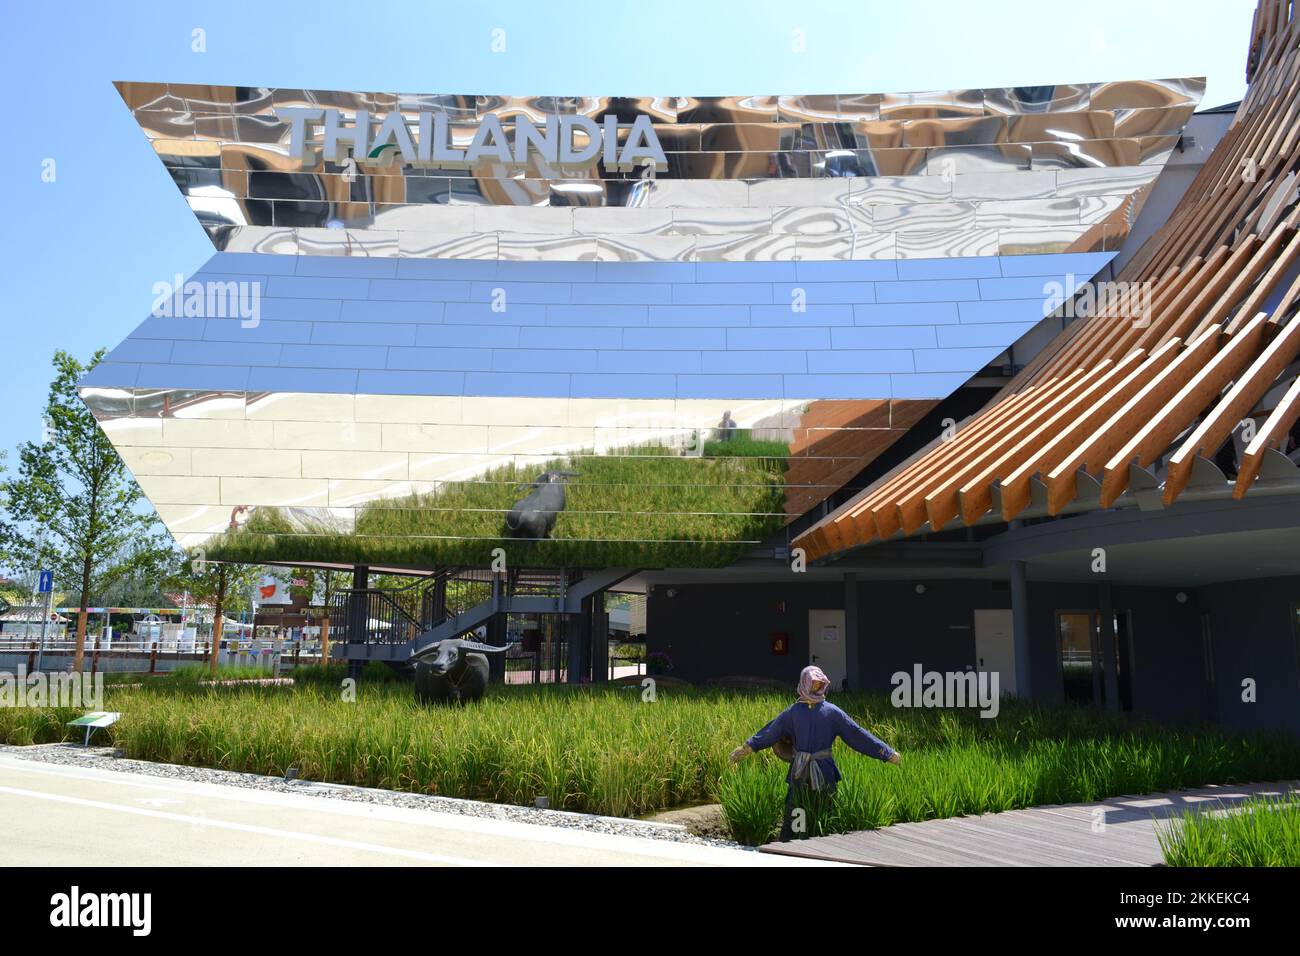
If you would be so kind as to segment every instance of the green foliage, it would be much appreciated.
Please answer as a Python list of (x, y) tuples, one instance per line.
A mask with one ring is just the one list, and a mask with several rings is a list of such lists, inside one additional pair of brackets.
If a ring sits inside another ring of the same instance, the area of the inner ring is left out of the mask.
[(294, 597), (306, 601), (308, 605), (313, 607), (330, 608), (334, 596), (352, 586), (352, 574), (346, 571), (323, 569), (308, 567), (293, 567), (290, 572), (291, 578), (296, 581), (303, 581), (301, 585), (293, 584), (289, 585), (289, 592)]
[(270, 666), (242, 665), (220, 665), (214, 675), (210, 667), (205, 664), (190, 664), (178, 667), (168, 673), (166, 678), (177, 684), (192, 683), (196, 684), (213, 680), (245, 680), (264, 679), (272, 675)]
[[(698, 458), (681, 457), (672, 449), (655, 446), (616, 450), (607, 455), (579, 455), (554, 459), (526, 470), (510, 463), (471, 481), (443, 482), (437, 491), (374, 502), (358, 510), (354, 533), (345, 533), (274, 508), (257, 508), (240, 528), (213, 539), (208, 550), (217, 559), (250, 562), (294, 560), (341, 563), (403, 564), (420, 567), (488, 565), (493, 548), (503, 548), (512, 567), (724, 566), (783, 526), (786, 444), (740, 438), (711, 444), (717, 453)], [(546, 541), (511, 538), (504, 524), (506, 512), (526, 493), (526, 485), (541, 471), (578, 471), (567, 486), (567, 504)]]
[[(286, 676), (291, 676), (297, 684), (337, 689), (349, 675), (347, 664), (331, 663), (299, 666), (285, 672)], [(407, 677), (403, 672), (380, 661), (369, 661), (363, 666), (360, 677), (360, 682), (371, 683), (398, 683), (407, 681)]]
[[(369, 578), (370, 586), (384, 590), (391, 601), (413, 620), (419, 621), (421, 617), (421, 608), (423, 587), (427, 582), (427, 578), (390, 574), (374, 574)], [(455, 582), (455, 587), (448, 587), (450, 592), (470, 582)], [(449, 604), (453, 599), (453, 595), (449, 593)]]
[[(411, 687), (383, 665), (367, 670), (352, 703), (340, 694), (345, 668), (330, 666), (295, 670), (296, 686), (212, 687), (153, 681), (140, 688), (107, 688), (105, 706), (124, 714), (108, 736), (131, 757), (278, 775), (293, 765), (308, 779), (528, 805), (541, 793), (557, 808), (614, 815), (638, 815), (688, 804), (720, 801), (735, 837), (751, 844), (769, 839), (780, 826), (787, 766), (767, 751), (731, 767), (729, 752), (790, 702), (783, 693), (659, 687), (657, 702), (643, 702), (640, 687), (492, 686), (481, 704), (464, 708), (425, 708), (415, 702)], [(1102, 716), (1076, 707), (1050, 707), (1008, 700), (996, 719), (982, 719), (972, 712), (893, 709), (886, 695), (842, 694), (835, 701), (903, 755), (903, 767), (889, 766), (835, 745), (842, 778), (834, 805), (821, 825), (829, 832), (886, 826), (892, 823), (1223, 783), (1300, 777), (1300, 742), (1291, 736), (1241, 733), (1208, 726), (1178, 728)], [(0, 708), (0, 742), (25, 743), (71, 739), (68, 730), (36, 708)]]
[(789, 445), (782, 441), (754, 439), (746, 435), (739, 435), (725, 441), (709, 441), (704, 444), (704, 457), (765, 457), (784, 460), (789, 454)]
[[(0, 568), (8, 567), (10, 563), (10, 551), (14, 530), (5, 509), (0, 509)], [(4, 474), (6, 470), (5, 462), (9, 452), (5, 449), (0, 449), (0, 475)], [(0, 496), (5, 485), (0, 482)], [(4, 610), (4, 606), (0, 603), (0, 613)], [(0, 595), (0, 600), (3, 600), (3, 595)]]
[(1166, 864), (1170, 866), (1197, 867), (1300, 867), (1300, 798), (1293, 792), (1284, 797), (1258, 796), (1226, 810), (1210, 805), (1198, 810), (1187, 812), (1158, 829), (1157, 834)]
[(216, 608), (219, 603), (222, 615), (228, 618), (250, 608), (252, 590), (260, 582), (262, 569), (256, 566), (234, 563), (220, 563), (210, 560), (204, 549), (194, 549), (186, 553), (172, 552), (172, 563), (165, 574), (166, 586), (174, 592), (188, 592), (194, 604)]
[(127, 578), (146, 578), (160, 571), (170, 550), (152, 514), (143, 510), (142, 494), (105, 434), (78, 395), (75, 382), (104, 357), (102, 348), (85, 367), (68, 353), (57, 351), (53, 361), (55, 373), (45, 409), (46, 431), (41, 442), (26, 442), (18, 448), (17, 473), (0, 487), (5, 516), (3, 532), (10, 565), (21, 569), (52, 568), (57, 587), (75, 591), (83, 608)]

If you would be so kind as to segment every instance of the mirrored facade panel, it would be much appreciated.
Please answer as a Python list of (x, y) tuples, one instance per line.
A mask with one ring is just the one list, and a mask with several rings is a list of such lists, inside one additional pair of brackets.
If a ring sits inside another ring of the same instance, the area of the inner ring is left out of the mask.
[[(1050, 311), (1049, 289), (1069, 274), (1093, 274), (1108, 256), (1036, 254), (1026, 264), (1003, 258), (998, 250), (1061, 251), (1063, 208), (1080, 219), (1083, 199), (1002, 201), (997, 228), (979, 229), (975, 204), (923, 203), (965, 219), (964, 228), (914, 229), (911, 204), (645, 209), (700, 233), (625, 237), (628, 242), (691, 241), (696, 258), (631, 261), (583, 257), (604, 239), (502, 232), (496, 258), (411, 259), (378, 254), (362, 257), (303, 251), (351, 230), (299, 230), (297, 256), (220, 253), (167, 303), (170, 314), (151, 316), (82, 381), (83, 396), (174, 535), (235, 559), (321, 561), (349, 550), (383, 563), (474, 563), (498, 545), (530, 564), (617, 560), (634, 543), (643, 562), (724, 563), (768, 539), (861, 471), (926, 412)], [(831, 249), (841, 214), (870, 225), (881, 209), (897, 218), (888, 248)], [(536, 491), (566, 502), (518, 525), (518, 504)], [(723, 225), (746, 229), (779, 219), (783, 232), (720, 234)]]
[(947, 396), (978, 374), (1001, 375), (1008, 348), (1056, 308), (1052, 288), (1098, 273), (1122, 242), (1199, 96), (1199, 80), (884, 94), (605, 97), (569, 95), (423, 94), (125, 83), (118, 90), (217, 252), (79, 383), (84, 399), (178, 542), (226, 560), (480, 567), (501, 547), (516, 566), (719, 566), (784, 540), (784, 529), (854, 479)]
[[(498, 546), (535, 564), (611, 558), (630, 544), (647, 556), (705, 565), (734, 558), (774, 534), (893, 442), (935, 403), (931, 400), (802, 401), (700, 400), (675, 402), (571, 400), (533, 413), (538, 420), (574, 419), (595, 425), (519, 425), (500, 401), (441, 403), (402, 397), (260, 393), (247, 395), (246, 418), (115, 419), (130, 428), (109, 431), (143, 489), (177, 539), (205, 547), (212, 557), (317, 560), (348, 550), (376, 561), (419, 564), (480, 563)], [(407, 408), (407, 422), (356, 421), (359, 406), (398, 404)], [(526, 528), (519, 525), (519, 502), (541, 489), (549, 504)], [(230, 395), (219, 393), (189, 406), (229, 412)], [(145, 445), (140, 427), (152, 424), (158, 439)], [(437, 421), (448, 418), (476, 418), (477, 424)], [(144, 407), (152, 407), (158, 393), (147, 393)]]
[[(947, 188), (935, 201), (952, 201), (956, 177), (1017, 176), (976, 201), (1044, 198), (1041, 172), (1117, 168), (1162, 164), (1203, 91), (1203, 81), (1185, 79), (978, 90), (788, 96), (633, 96), (409, 94), (129, 83), (119, 84), (120, 93), (216, 246), (297, 255), (300, 230), (343, 229), (351, 235), (336, 242), (316, 236), (306, 243), (307, 254), (441, 258), (445, 245), (404, 238), (409, 233), (495, 236), (495, 255), (507, 259), (601, 258), (619, 254), (623, 235), (652, 235), (632, 210), (660, 206), (692, 206), (713, 210), (739, 206), (779, 206), (791, 212), (780, 219), (753, 219), (743, 231), (753, 237), (788, 232), (789, 223), (818, 222), (812, 233), (842, 234), (850, 246), (877, 229), (873, 222), (799, 214), (796, 207), (846, 203), (846, 194), (880, 192), (879, 180), (892, 180), (898, 203), (933, 187), (906, 181), (936, 178)], [(688, 232), (700, 240), (665, 255), (710, 260), (733, 243), (737, 217), (715, 214)], [(579, 223), (565, 215), (514, 211), (527, 207), (610, 208), (613, 214)], [(757, 240), (745, 244), (785, 257), (786, 244)], [(932, 249), (969, 249), (957, 234)], [(452, 210), (466, 205), (484, 210), (471, 219)], [(533, 236), (552, 236), (532, 253), (527, 252)], [(916, 212), (926, 220), (942, 219), (942, 209)], [(581, 235), (598, 241), (559, 241), (560, 235)], [(965, 220), (951, 224), (956, 233), (967, 231)]]

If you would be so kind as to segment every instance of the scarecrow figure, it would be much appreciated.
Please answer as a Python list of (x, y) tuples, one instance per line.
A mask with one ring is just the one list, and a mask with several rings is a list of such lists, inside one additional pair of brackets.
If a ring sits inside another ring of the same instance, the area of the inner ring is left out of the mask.
[(798, 700), (729, 755), (733, 764), (737, 763), (750, 753), (770, 747), (791, 765), (787, 774), (788, 789), (780, 841), (789, 841), (793, 836), (793, 811), (796, 806), (806, 807), (810, 804), (824, 810), (832, 800), (841, 775), (832, 755), (832, 746), (837, 736), (857, 752), (894, 764), (902, 763), (898, 753), (859, 725), (843, 710), (825, 699), (830, 680), (819, 667), (807, 666), (801, 673), (798, 685)]

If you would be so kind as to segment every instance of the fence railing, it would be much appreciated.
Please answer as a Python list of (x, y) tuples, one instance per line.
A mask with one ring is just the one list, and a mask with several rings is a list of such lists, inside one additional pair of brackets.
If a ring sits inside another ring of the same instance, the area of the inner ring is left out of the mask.
[(387, 593), (374, 589), (342, 591), (334, 595), (331, 611), (331, 640), (341, 643), (397, 644), (409, 642), (423, 630), (423, 625)]
[(567, 679), (568, 649), (567, 641), (538, 643), (536, 650), (526, 651), (521, 643), (510, 644), (505, 655), (505, 683), (510, 684), (562, 683)]
[[(431, 607), (426, 619), (431, 626), (470, 610), (488, 600), (492, 597), (494, 582), (497, 577), (495, 572), (477, 569), (458, 572), (445, 578), (444, 613), (439, 618), (436, 607)], [(436, 594), (432, 590), (426, 593), (432, 597)]]
[[(210, 641), (115, 640), (110, 642), (88, 638), (84, 644), (82, 669), (93, 673), (100, 671), (156, 673), (171, 670), (183, 664), (206, 662), (211, 659), (212, 646)], [(218, 650), (218, 665), (264, 666), (269, 670), (276, 665), (285, 668), (319, 663), (322, 658), (320, 641), (275, 642), (256, 640), (225, 640)], [(0, 638), (0, 659), (6, 667), (23, 666), (29, 673), (38, 670), (69, 670), (74, 666), (76, 647), (75, 639), (47, 640), (42, 648), (37, 640)]]

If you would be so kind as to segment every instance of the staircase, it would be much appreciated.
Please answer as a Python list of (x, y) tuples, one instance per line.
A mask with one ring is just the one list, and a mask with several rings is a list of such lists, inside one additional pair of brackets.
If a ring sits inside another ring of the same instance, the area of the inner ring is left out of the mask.
[[(605, 569), (593, 572), (540, 569), (521, 569), (503, 573), (474, 569), (442, 569), (429, 578), (395, 592), (376, 589), (343, 592), (336, 597), (334, 615), (344, 624), (335, 641), (346, 659), (410, 662), (432, 652), (439, 641), (466, 635), (489, 622), (495, 614), (579, 614), (584, 600), (633, 575), (635, 569)], [(413, 606), (419, 606), (418, 619), (406, 609)]]

